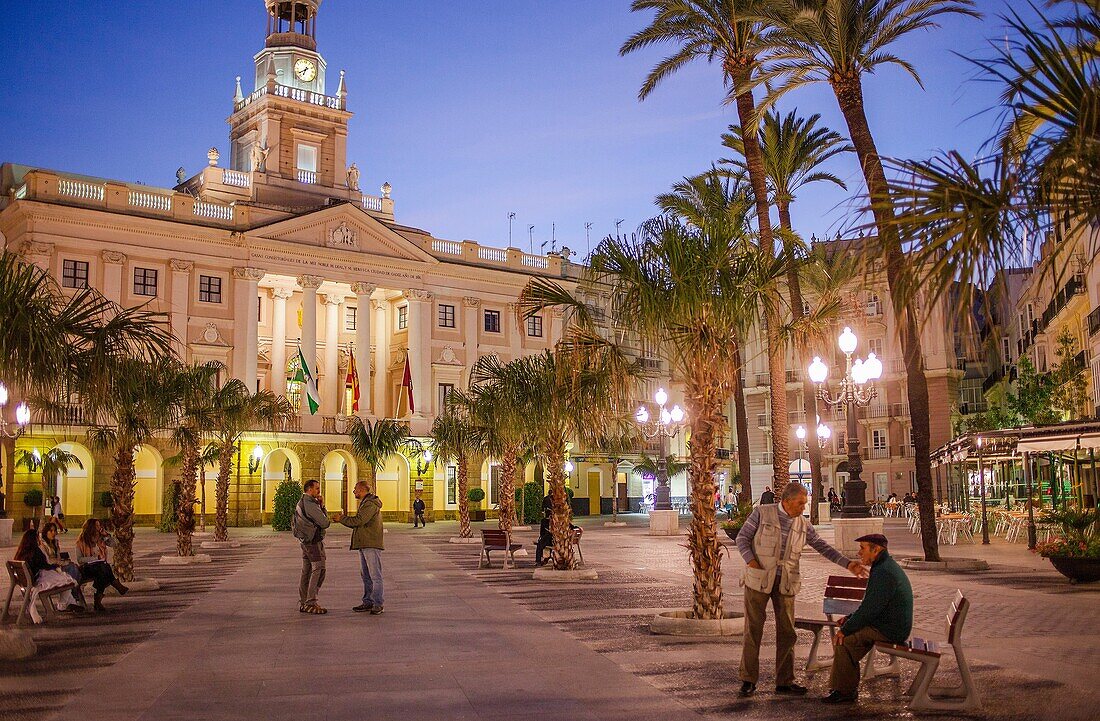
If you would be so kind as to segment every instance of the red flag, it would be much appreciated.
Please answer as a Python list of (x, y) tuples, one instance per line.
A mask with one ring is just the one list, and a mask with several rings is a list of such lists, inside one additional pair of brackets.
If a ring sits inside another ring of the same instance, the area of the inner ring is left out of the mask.
[(408, 353), (406, 353), (402, 383), (402, 387), (408, 389), (408, 404), (410, 414), (415, 412), (413, 396), (413, 389), (411, 373), (411, 366), (409, 360)]
[(352, 388), (352, 411), (356, 413), (359, 409), (360, 389), (359, 380), (353, 351), (349, 351), (349, 362), (347, 375), (345, 381), (345, 386)]

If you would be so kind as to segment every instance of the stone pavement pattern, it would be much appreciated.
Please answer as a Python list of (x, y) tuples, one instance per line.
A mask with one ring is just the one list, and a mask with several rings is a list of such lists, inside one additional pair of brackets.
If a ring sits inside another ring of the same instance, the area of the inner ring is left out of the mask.
[[(649, 537), (638, 518), (628, 528), (604, 529), (600, 519), (583, 519), (585, 560), (601, 574), (599, 582), (563, 584), (531, 581), (532, 553), (518, 570), (477, 569), (478, 547), (447, 544), (455, 524), (437, 523), (422, 531), (391, 524), (385, 552), (387, 611), (377, 618), (350, 613), (360, 594), (357, 557), (346, 550), (348, 534), (342, 529), (329, 536), (329, 574), (321, 598), (331, 611), (326, 617), (298, 614), (295, 594), (300, 555), (288, 534), (233, 529), (242, 548), (216, 552), (213, 564), (188, 568), (156, 567), (156, 558), (171, 546), (171, 538), (150, 532), (139, 535), (138, 573), (162, 580), (160, 592), (108, 598), (111, 614), (72, 618), (32, 631), (41, 651), (28, 665), (0, 664), (0, 719), (62, 719), (91, 715), (105, 719), (298, 719), (302, 718), (527, 719), (850, 718), (911, 717), (894, 695), (903, 682), (885, 678), (868, 683), (858, 709), (830, 709), (811, 699), (775, 698), (770, 691), (774, 644), (762, 648), (761, 694), (750, 701), (736, 698), (740, 639), (713, 640), (657, 637), (648, 632), (648, 621), (658, 610), (689, 605), (691, 580), (682, 539)], [(924, 636), (941, 637), (943, 613), (954, 589), (961, 586), (976, 603), (964, 637), (987, 707), (974, 719), (1096, 719), (1100, 637), (1095, 621), (1100, 604), (1100, 585), (1073, 587), (1020, 548), (987, 548), (994, 571), (976, 576), (910, 572), (917, 594), (917, 625)], [(812, 554), (805, 558), (799, 614), (818, 615), (826, 575), (841, 571)], [(737, 578), (741, 563), (735, 554), (724, 562), (724, 587), (729, 608), (741, 607)], [(888, 529), (895, 546), (915, 551), (917, 542), (902, 528)], [(825, 694), (826, 672), (809, 678), (813, 696)], [(804, 660), (809, 637), (802, 633), (797, 655)], [(977, 555), (976, 549), (957, 547), (955, 555)], [(520, 539), (533, 544), (534, 533), (519, 534)]]

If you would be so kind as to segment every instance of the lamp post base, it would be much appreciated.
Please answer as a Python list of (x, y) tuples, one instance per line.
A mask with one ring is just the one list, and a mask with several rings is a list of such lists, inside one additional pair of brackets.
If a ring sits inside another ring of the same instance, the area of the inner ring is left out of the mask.
[(679, 512), (675, 510), (651, 510), (649, 514), (649, 520), (650, 526), (649, 535), (679, 535)]
[(870, 517), (866, 518), (833, 518), (834, 535), (834, 546), (851, 559), (858, 558), (859, 543), (855, 539), (868, 534), (883, 533), (884, 521), (883, 517)]

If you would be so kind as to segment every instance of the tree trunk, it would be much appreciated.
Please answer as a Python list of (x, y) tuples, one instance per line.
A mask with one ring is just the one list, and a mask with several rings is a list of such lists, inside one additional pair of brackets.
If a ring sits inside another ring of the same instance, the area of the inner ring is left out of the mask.
[(457, 495), (460, 530), (460, 538), (470, 538), (472, 534), (470, 523), (469, 502), (467, 498), (468, 486), (468, 457), (464, 454), (458, 457), (457, 480)]
[(177, 508), (177, 554), (182, 557), (194, 555), (192, 540), (192, 535), (195, 529), (194, 507), (198, 457), (198, 449), (190, 444), (185, 444), (182, 454), (180, 490)]
[(714, 504), (716, 484), (716, 438), (723, 425), (721, 407), (724, 400), (713, 385), (704, 385), (695, 379), (686, 383), (685, 396), (691, 432), (690, 455), (690, 473), (691, 481), (690, 498), (692, 517), (689, 528), (688, 545), (693, 573), (693, 603), (692, 616), (697, 619), (721, 619), (723, 612), (722, 604), (721, 563), (722, 549), (717, 536), (716, 510)]
[[(795, 343), (796, 370), (800, 375), (803, 388), (803, 405), (805, 417), (806, 439), (811, 475), (811, 522), (815, 524), (820, 521), (818, 505), (823, 497), (822, 450), (819, 445), (817, 431), (817, 416), (816, 389), (807, 372), (808, 364), (807, 360), (808, 350), (803, 343)], [(792, 269), (788, 275), (788, 285), (793, 319), (797, 323), (805, 317), (798, 270)], [(781, 227), (788, 233), (794, 233), (788, 204), (781, 202), (777, 204)]]
[(734, 359), (737, 367), (734, 380), (733, 393), (735, 416), (735, 425), (737, 437), (738, 471), (741, 477), (742, 490), (739, 497), (742, 502), (752, 502), (751, 465), (751, 458), (749, 452), (749, 435), (743, 379), (744, 366), (741, 355), (741, 344), (739, 339), (732, 339)]
[(219, 454), (219, 470), (215, 487), (215, 502), (216, 506), (215, 523), (215, 541), (223, 542), (228, 540), (228, 505), (230, 485), (230, 479), (233, 466), (233, 460), (235, 444), (226, 442), (221, 445), (221, 450)]
[(577, 568), (577, 562), (573, 550), (573, 532), (571, 528), (572, 512), (565, 489), (566, 479), (562, 461), (566, 451), (564, 439), (557, 439), (546, 448), (546, 458), (545, 469), (549, 476), (550, 493), (552, 504), (550, 529), (553, 539), (555, 570), (572, 570)]
[(115, 451), (115, 470), (112, 477), (110, 490), (114, 501), (111, 510), (111, 522), (116, 543), (113, 555), (113, 566), (115, 574), (119, 581), (128, 582), (133, 580), (133, 549), (134, 529), (133, 506), (135, 490), (134, 446), (128, 442), (123, 444)]
[(510, 533), (515, 516), (515, 478), (517, 466), (517, 453), (510, 448), (503, 455), (501, 459), (501, 472), (498, 505), (498, 526), (500, 530)]
[[(733, 60), (727, 60), (725, 66), (736, 92), (736, 106), (741, 127), (746, 166), (755, 202), (761, 248), (771, 253), (775, 252), (774, 234), (772, 229), (766, 171), (758, 138), (754, 95), (749, 85), (756, 58), (740, 58)], [(773, 482), (772, 487), (778, 495), (789, 478), (789, 430), (785, 381), (785, 345), (780, 330), (782, 322), (777, 291), (766, 293), (764, 312), (770, 380)]]
[(906, 263), (889, 198), (889, 188), (882, 163), (869, 128), (864, 107), (861, 80), (858, 73), (833, 81), (833, 88), (863, 170), (881, 243), (885, 247), (887, 280), (898, 321), (898, 326), (905, 366), (914, 453), (917, 493), (923, 547), (926, 561), (939, 561), (937, 530), (935, 526), (934, 495), (930, 458), (930, 412), (927, 380), (924, 370), (920, 336), (911, 298), (901, 298)]

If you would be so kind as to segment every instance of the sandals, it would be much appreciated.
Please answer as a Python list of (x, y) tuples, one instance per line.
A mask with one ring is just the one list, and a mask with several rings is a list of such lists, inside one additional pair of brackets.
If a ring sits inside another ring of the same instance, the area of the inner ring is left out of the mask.
[(300, 604), (300, 612), (309, 614), (318, 615), (327, 614), (328, 610), (315, 603), (313, 604)]

